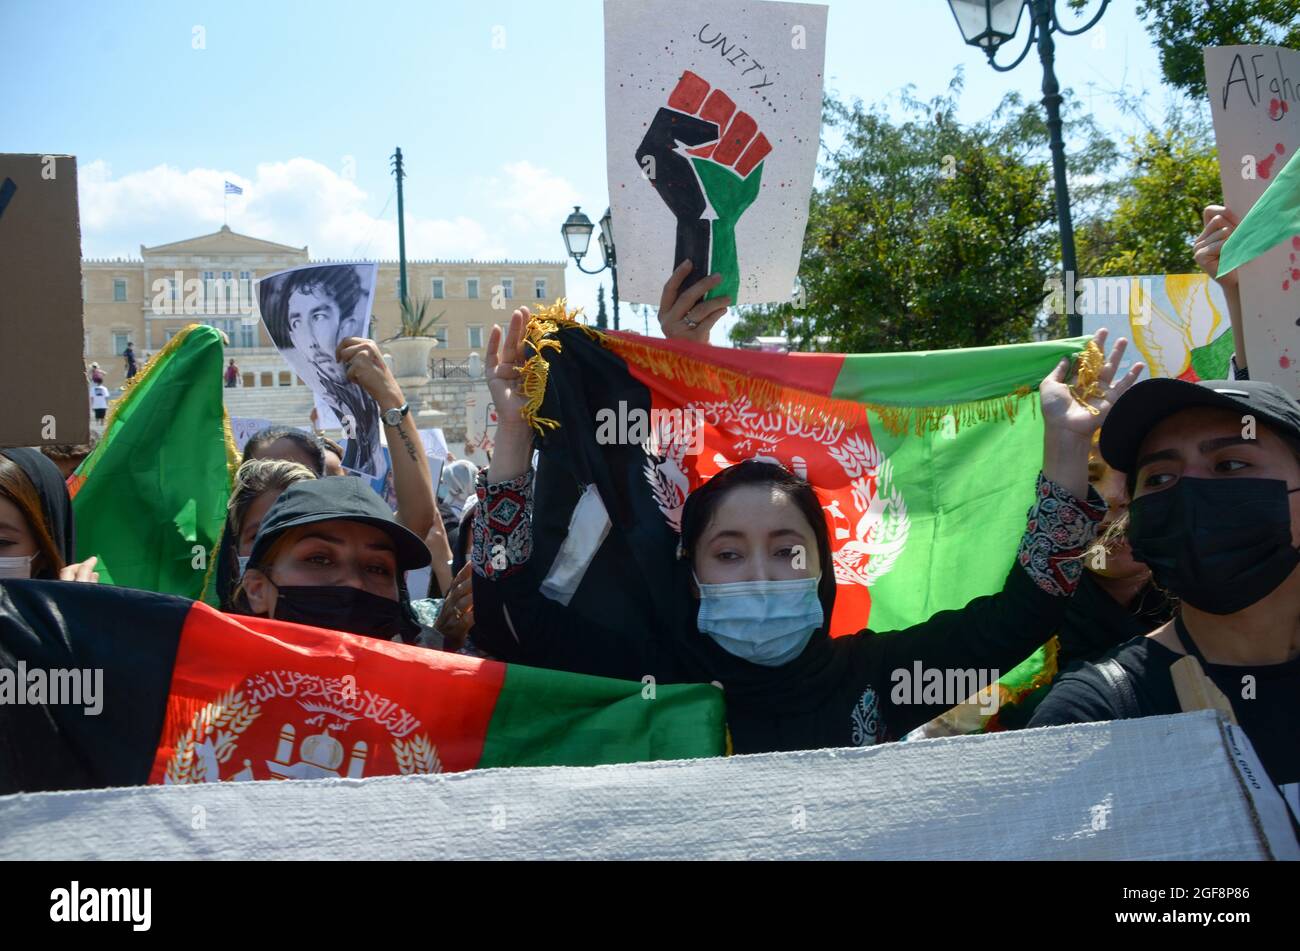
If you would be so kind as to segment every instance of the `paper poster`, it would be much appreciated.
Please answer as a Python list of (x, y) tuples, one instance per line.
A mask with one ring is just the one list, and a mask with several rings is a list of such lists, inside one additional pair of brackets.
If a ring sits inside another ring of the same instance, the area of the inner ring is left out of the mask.
[(800, 261), (820, 137), (827, 6), (745, 0), (719, 0), (702, 5), (691, 0), (605, 0), (607, 162), (611, 213), (618, 260), (620, 293), (625, 301), (658, 305), (665, 282), (678, 264), (689, 258), (694, 266), (685, 286), (716, 272), (725, 276), (709, 297), (729, 296), (734, 305), (790, 301)]
[(5, 365), (0, 377), (0, 447), (86, 443), (91, 431), (81, 285), (81, 259), (76, 158), (66, 155), (0, 154), (0, 351)]
[[(1205, 68), (1226, 207), (1241, 220), (1300, 147), (1300, 51), (1270, 46), (1231, 46), (1205, 49)], [(1300, 395), (1300, 240), (1284, 242), (1239, 268), (1247, 365), (1252, 379), (1273, 381), (1295, 395)]]
[(440, 484), (442, 469), (446, 462), (448, 451), (443, 431), (439, 428), (418, 429), (424, 447), (431, 475), (432, 484), (435, 488)]
[(273, 425), (272, 421), (266, 419), (238, 417), (230, 417), (231, 430), (237, 450), (242, 454), (249, 439), (258, 432)]
[(385, 471), (381, 452), (379, 406), (360, 385), (348, 381), (345, 367), (334, 358), (339, 341), (348, 337), (367, 337), (378, 268), (376, 264), (307, 265), (270, 274), (256, 282), (261, 319), (279, 352), (296, 374), (313, 390), (320, 428), (341, 430), (346, 438), (344, 467), (378, 477)]
[(496, 409), (489, 389), (486, 383), (480, 383), (470, 390), (466, 397), (465, 409), (466, 417), (466, 433), (463, 457), (481, 467), (489, 464), (489, 454), (493, 448), (498, 419)]
[(1106, 327), (1112, 341), (1122, 336), (1129, 341), (1119, 372), (1124, 374), (1133, 363), (1140, 361), (1147, 365), (1140, 378), (1167, 377), (1191, 381), (1230, 378), (1229, 362), (1233, 352), (1233, 336), (1222, 288), (1205, 273), (1164, 275), (1149, 275), (1085, 279), (1079, 282), (1074, 311), (1082, 315), (1083, 332), (1088, 335)]

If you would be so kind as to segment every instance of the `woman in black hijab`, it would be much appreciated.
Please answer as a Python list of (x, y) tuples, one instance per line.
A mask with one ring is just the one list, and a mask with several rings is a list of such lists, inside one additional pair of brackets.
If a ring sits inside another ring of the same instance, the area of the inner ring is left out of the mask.
[(1045, 453), (1024, 537), (1001, 590), (901, 631), (828, 636), (836, 585), (825, 514), (808, 482), (772, 462), (747, 461), (727, 468), (688, 495), (682, 515), (681, 542), (670, 584), (658, 601), (662, 625), (650, 643), (623, 636), (614, 616), (605, 623), (583, 617), (538, 591), (539, 568), (533, 565), (531, 431), (521, 422), (524, 311), (515, 311), (507, 334), (494, 327), (487, 348), (488, 380), (500, 418), (491, 467), (480, 475), (473, 550), (475, 640), (499, 660), (645, 682), (713, 682), (724, 690), (735, 753), (869, 745), (898, 738), (974, 693), (971, 680), (983, 689), (1039, 647), (1058, 629), (1081, 573), (1081, 558), (1105, 512), (1105, 503), (1085, 479), (1090, 438), (1117, 397), (1133, 384), (1142, 365), (1115, 379), (1126, 341), (1120, 340), (1098, 376), (1101, 396), (1077, 396), (1067, 383), (1068, 361), (1063, 360), (1039, 386)]
[(94, 556), (80, 564), (71, 562), (75, 556), (72, 508), (65, 482), (57, 466), (38, 450), (27, 448), (0, 449), (0, 578), (28, 578), (98, 582)]

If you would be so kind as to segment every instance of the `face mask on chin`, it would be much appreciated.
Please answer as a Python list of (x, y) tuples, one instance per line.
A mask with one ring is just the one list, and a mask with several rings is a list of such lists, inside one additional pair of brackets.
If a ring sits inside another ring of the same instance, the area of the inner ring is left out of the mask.
[(1194, 608), (1216, 615), (1234, 614), (1262, 600), (1282, 584), (1300, 562), (1300, 552), (1292, 545), (1289, 494), (1300, 489), (1289, 490), (1282, 480), (1244, 478), (1212, 479), (1183, 477), (1172, 487), (1135, 498), (1130, 506), (1129, 538), (1134, 557), (1150, 567), (1155, 582)]
[(791, 662), (802, 653), (812, 635), (824, 623), (824, 613), (818, 594), (820, 576), (782, 581), (751, 581), (720, 584), (705, 584), (694, 578), (700, 593), (697, 626), (727, 652), (741, 659), (764, 666), (775, 667)]
[(403, 602), (348, 586), (277, 586), (277, 598), (274, 610), (274, 619), (389, 640), (397, 636), (407, 639), (419, 633), (419, 627), (408, 616)]

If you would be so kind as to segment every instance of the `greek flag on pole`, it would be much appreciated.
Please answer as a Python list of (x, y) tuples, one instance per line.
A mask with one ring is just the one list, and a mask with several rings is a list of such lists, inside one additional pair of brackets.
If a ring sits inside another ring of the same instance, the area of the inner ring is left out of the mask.
[(224, 194), (242, 194), (244, 189), (228, 181), (225, 181), (224, 186)]

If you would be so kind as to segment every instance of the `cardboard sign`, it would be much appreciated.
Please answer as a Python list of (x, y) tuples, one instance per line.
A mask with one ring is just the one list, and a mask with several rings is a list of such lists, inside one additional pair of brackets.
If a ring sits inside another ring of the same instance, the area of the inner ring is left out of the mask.
[(730, 297), (732, 305), (790, 301), (800, 261), (820, 137), (827, 6), (742, 0), (716, 0), (704, 6), (690, 0), (605, 0), (607, 160), (610, 203), (618, 257), (620, 291), (625, 301), (658, 304), (664, 284), (677, 265), (689, 258), (694, 265), (684, 287), (717, 272), (724, 280), (708, 297)]
[(86, 376), (76, 158), (65, 155), (0, 154), (0, 353), (5, 361), (0, 377), (0, 447), (86, 443), (90, 432), (89, 384)]
[[(1240, 221), (1300, 147), (1300, 51), (1270, 46), (1232, 46), (1205, 49), (1206, 77), (1215, 132), (1225, 204)], [(1247, 366), (1252, 379), (1276, 382), (1294, 395), (1300, 395), (1300, 243), (1284, 242), (1237, 269), (1241, 293)]]
[(1140, 378), (1167, 377), (1192, 381), (1230, 378), (1229, 361), (1233, 352), (1233, 336), (1222, 288), (1205, 273), (1088, 278), (1081, 281), (1074, 311), (1083, 315), (1083, 332), (1090, 335), (1103, 328), (1109, 329), (1111, 341), (1123, 336), (1130, 342), (1118, 372), (1122, 376), (1134, 362), (1142, 361), (1146, 367)]

